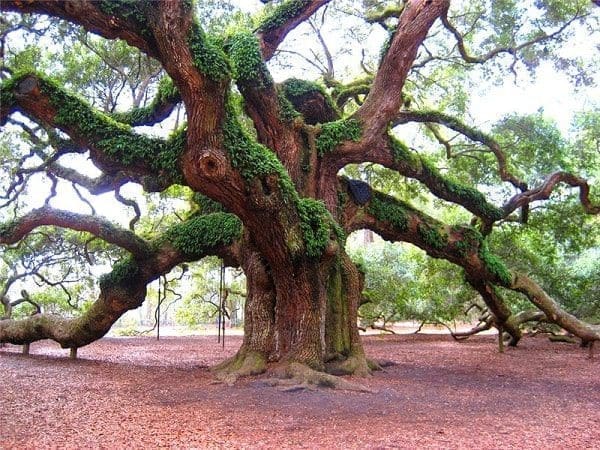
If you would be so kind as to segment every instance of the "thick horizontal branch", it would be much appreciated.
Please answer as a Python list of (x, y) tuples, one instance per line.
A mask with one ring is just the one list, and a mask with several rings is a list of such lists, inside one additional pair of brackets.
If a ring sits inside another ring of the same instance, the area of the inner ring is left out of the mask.
[[(489, 231), (495, 222), (507, 218), (511, 213), (520, 208), (527, 208), (531, 202), (548, 199), (557, 184), (564, 183), (580, 189), (580, 200), (586, 212), (590, 214), (599, 214), (600, 205), (594, 205), (590, 198), (590, 188), (586, 180), (566, 172), (557, 172), (549, 176), (540, 186), (515, 195), (502, 208), (492, 205), (478, 189), (466, 185), (440, 173), (438, 169), (424, 157), (412, 151), (394, 136), (389, 136), (370, 145), (368, 153), (364, 151), (365, 141), (345, 144), (330, 156), (335, 162), (336, 171), (348, 163), (361, 163), (367, 161), (380, 164), (395, 171), (404, 176), (420, 181), (437, 197), (462, 206), (483, 221), (485, 232)], [(467, 127), (462, 130), (474, 140), (494, 145), (493, 140), (489, 141), (485, 135)], [(406, 119), (410, 117), (425, 121), (429, 118), (437, 118), (437, 112), (433, 117), (426, 113), (410, 113), (400, 115)], [(449, 121), (446, 125), (462, 129), (459, 123)], [(499, 164), (506, 164), (506, 159), (499, 159)], [(527, 187), (519, 184), (520, 189)], [(516, 177), (513, 181), (520, 183)], [(508, 178), (510, 173), (506, 172)]]
[(490, 252), (483, 236), (473, 228), (462, 226), (448, 226), (414, 208), (406, 203), (394, 198), (372, 190), (364, 183), (362, 187), (363, 191), (369, 190), (371, 195), (356, 199), (356, 181), (341, 178), (340, 183), (343, 189), (340, 196), (345, 199), (343, 211), (344, 228), (347, 233), (361, 229), (370, 229), (388, 241), (408, 242), (422, 249), (430, 256), (447, 260), (464, 268), (466, 280), (479, 292), (489, 309), (493, 312), (497, 325), (502, 326), (511, 336), (514, 345), (521, 336), (519, 329), (513, 324), (510, 311), (499, 294), (494, 288), (493, 284), (508, 286), (512, 281), (510, 272), (500, 260)]
[(0, 5), (0, 10), (24, 13), (42, 14), (60, 18), (81, 26), (89, 31), (109, 39), (119, 38), (125, 40), (128, 44), (138, 48), (150, 56), (157, 56), (156, 45), (147, 22), (150, 16), (148, 6), (153, 2), (105, 1), (67, 1), (45, 0), (28, 1), (16, 0), (1, 0)]
[(267, 16), (262, 20), (258, 27), (257, 32), (260, 39), (261, 52), (265, 61), (270, 59), (286, 36), (301, 23), (305, 21), (321, 7), (331, 0), (286, 0), (279, 5)]
[[(347, 233), (366, 228), (377, 233), (387, 240), (409, 242), (424, 250), (431, 256), (448, 260), (462, 267), (475, 278), (507, 286), (511, 281), (511, 276), (508, 270), (500, 260), (489, 252), (485, 239), (475, 228), (464, 226), (449, 226), (414, 208), (406, 202), (373, 190), (366, 183), (340, 178), (341, 191), (340, 196), (345, 199), (342, 219), (344, 228)], [(362, 184), (362, 190), (369, 192), (368, 196), (356, 199), (356, 183)]]
[(0, 228), (0, 244), (13, 244), (18, 242), (26, 236), (33, 230), (41, 226), (55, 226), (80, 231), (84, 231), (122, 248), (137, 256), (142, 257), (149, 254), (151, 250), (148, 242), (140, 238), (130, 231), (121, 228), (104, 219), (94, 216), (80, 214), (48, 207), (43, 207), (30, 212), (15, 221), (3, 224)]
[(426, 186), (435, 195), (439, 198), (460, 205), (482, 219), (488, 228), (494, 222), (504, 217), (503, 210), (488, 202), (485, 196), (477, 189), (466, 185), (440, 173), (434, 165), (424, 157), (412, 151), (404, 144), (393, 136), (389, 136), (388, 141), (383, 144), (383, 152), (382, 159), (374, 161), (394, 170), (404, 176), (418, 180)]
[(36, 74), (22, 74), (3, 85), (3, 96), (10, 94), (14, 99), (14, 108), (26, 115), (43, 122), (47, 125), (58, 128), (70, 136), (77, 145), (88, 148), (92, 159), (97, 166), (106, 173), (113, 174), (120, 172), (127, 175), (133, 181), (138, 181), (145, 176), (160, 176), (162, 189), (182, 181), (179, 159), (185, 144), (185, 131), (179, 131), (168, 140), (148, 137), (134, 132), (128, 126), (119, 123), (93, 108), (81, 99), (69, 93), (52, 82)]
[[(483, 236), (471, 227), (457, 226), (449, 227), (402, 202), (392, 197), (371, 190), (368, 202), (363, 195), (359, 202), (355, 197), (356, 188), (351, 188), (352, 181), (341, 179), (342, 195), (345, 199), (343, 216), (345, 228), (347, 233), (360, 229), (369, 229), (377, 233), (386, 240), (408, 242), (424, 250), (431, 256), (447, 260), (462, 267), (465, 272), (465, 278), (480, 294), (495, 318), (497, 324), (510, 334), (512, 338), (511, 344), (515, 344), (521, 334), (519, 329), (522, 319), (511, 314), (495, 286), (500, 286), (522, 293), (545, 314), (547, 319), (579, 337), (586, 343), (600, 339), (600, 332), (566, 312), (536, 283), (524, 275), (509, 270), (500, 259), (491, 253)], [(362, 186), (363, 192), (368, 186)]]

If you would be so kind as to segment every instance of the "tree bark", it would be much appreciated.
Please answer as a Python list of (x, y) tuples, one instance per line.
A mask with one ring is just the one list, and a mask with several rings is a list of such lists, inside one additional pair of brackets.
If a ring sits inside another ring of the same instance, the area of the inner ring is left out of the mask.
[(264, 372), (269, 361), (284, 365), (299, 363), (319, 371), (327, 371), (337, 374), (349, 374), (366, 375), (371, 372), (358, 334), (357, 311), (363, 284), (362, 275), (343, 250), (326, 262), (302, 261), (295, 266), (272, 270), (256, 250), (246, 242), (242, 255), (242, 265), (247, 277), (247, 296), (245, 308), (244, 338), (242, 346), (234, 357), (218, 365), (215, 369), (222, 379), (231, 383), (238, 377)]

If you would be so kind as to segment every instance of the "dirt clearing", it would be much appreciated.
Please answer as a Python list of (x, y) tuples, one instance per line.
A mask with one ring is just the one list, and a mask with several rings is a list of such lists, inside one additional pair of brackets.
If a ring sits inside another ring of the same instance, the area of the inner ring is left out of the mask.
[(233, 387), (215, 383), (207, 368), (235, 352), (241, 343), (241, 336), (229, 337), (223, 351), (213, 336), (164, 338), (158, 341), (150, 337), (106, 338), (79, 350), (79, 360), (68, 360), (68, 352), (50, 341), (31, 344), (31, 356), (20, 356), (20, 347), (8, 346), (0, 349), (0, 448), (162, 448), (405, 448), (600, 449), (600, 354), (590, 360), (586, 351), (575, 345), (550, 343), (543, 337), (525, 338), (518, 348), (499, 354), (493, 336), (480, 336), (458, 344), (446, 335), (365, 336), (365, 345), (368, 356), (397, 363), (361, 383), (376, 392), (371, 394), (327, 390), (283, 392), (255, 379), (242, 379)]

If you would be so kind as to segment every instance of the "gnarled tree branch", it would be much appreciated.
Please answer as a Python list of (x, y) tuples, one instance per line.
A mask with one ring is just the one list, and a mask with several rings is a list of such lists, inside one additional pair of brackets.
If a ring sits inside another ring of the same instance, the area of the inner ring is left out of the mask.
[(364, 103), (355, 115), (365, 126), (365, 135), (380, 136), (390, 122), (398, 112), (402, 103), (402, 91), (406, 78), (417, 55), (418, 50), (436, 19), (446, 11), (449, 5), (449, 0), (416, 0), (408, 3), (401, 14), (397, 28), (391, 40), (389, 48), (384, 56), (368, 96)]
[(526, 206), (535, 201), (544, 200), (548, 199), (556, 186), (560, 183), (565, 183), (573, 187), (578, 187), (580, 192), (579, 197), (584, 210), (589, 214), (600, 214), (600, 205), (595, 205), (591, 202), (590, 195), (590, 187), (586, 180), (570, 173), (561, 171), (551, 174), (541, 185), (527, 191), (518, 194), (511, 198), (503, 207), (504, 215), (507, 216), (517, 209)]
[(28, 74), (13, 80), (8, 89), (15, 99), (14, 109), (67, 133), (79, 147), (87, 147), (94, 162), (107, 174), (121, 172), (129, 176), (132, 181), (139, 180), (143, 177), (160, 175), (162, 190), (175, 182), (180, 182), (182, 177), (179, 167), (178, 159), (183, 150), (185, 133), (181, 132), (167, 140), (152, 138), (135, 133), (125, 125), (119, 124), (102, 113), (95, 110), (83, 101), (36, 74)]
[(260, 39), (261, 52), (265, 61), (269, 60), (290, 31), (306, 20), (323, 5), (327, 4), (331, 0), (286, 0), (279, 5), (261, 22), (257, 30), (257, 33)]
[(462, 34), (450, 22), (447, 16), (447, 9), (440, 17), (445, 28), (452, 33), (456, 40), (458, 50), (463, 60), (468, 63), (477, 64), (482, 64), (502, 54), (509, 54), (514, 56), (520, 51), (526, 48), (546, 41), (554, 38), (561, 34), (573, 23), (582, 17), (580, 13), (577, 14), (555, 31), (550, 33), (542, 33), (534, 38), (517, 45), (496, 48), (481, 56), (472, 56), (467, 49)]
[(56, 226), (89, 233), (126, 250), (137, 256), (142, 257), (149, 254), (151, 250), (149, 243), (128, 230), (123, 229), (102, 218), (60, 210), (49, 207), (43, 207), (32, 211), (13, 222), (5, 223), (0, 228), (0, 244), (13, 244), (19, 241), (37, 227), (48, 225)]
[(77, 318), (69, 319), (47, 314), (38, 314), (22, 320), (0, 320), (0, 342), (7, 342), (15, 344), (25, 344), (43, 339), (51, 339), (57, 342), (64, 348), (76, 348), (89, 344), (106, 334), (115, 321), (127, 311), (139, 307), (145, 299), (147, 284), (168, 272), (177, 265), (190, 260), (196, 260), (209, 255), (218, 255), (230, 264), (239, 264), (239, 251), (236, 243), (241, 233), (241, 226), (238, 220), (229, 214), (216, 213), (210, 215), (192, 218), (188, 221), (173, 227), (155, 241), (151, 247), (155, 249), (150, 256), (125, 259), (116, 264), (111, 272), (100, 279), (100, 296), (87, 311)]
[(49, 0), (24, 1), (18, 0), (3, 0), (0, 4), (0, 10), (25, 13), (42, 14), (58, 17), (82, 26), (87, 30), (103, 36), (108, 39), (119, 38), (125, 40), (128, 44), (138, 48), (150, 56), (157, 56), (155, 40), (148, 27), (149, 16), (145, 2), (115, 2), (83, 1), (72, 2)]
[(499, 144), (490, 136), (478, 130), (463, 123), (452, 116), (436, 111), (401, 111), (393, 123), (395, 125), (412, 122), (433, 123), (440, 124), (461, 134), (474, 141), (479, 142), (489, 148), (496, 158), (498, 165), (498, 170), (501, 180), (509, 182), (514, 186), (522, 191), (527, 190), (527, 184), (509, 171), (507, 159)]

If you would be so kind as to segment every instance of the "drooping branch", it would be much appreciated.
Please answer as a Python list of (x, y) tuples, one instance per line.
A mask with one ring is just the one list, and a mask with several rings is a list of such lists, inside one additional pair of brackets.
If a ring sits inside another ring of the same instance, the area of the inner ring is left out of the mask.
[(584, 345), (600, 340), (600, 330), (593, 327), (578, 319), (574, 316), (563, 310), (558, 303), (547, 294), (535, 281), (523, 274), (514, 273), (512, 283), (510, 288), (523, 294), (544, 313), (548, 321), (555, 323), (564, 329), (580, 338)]
[(473, 228), (456, 226), (450, 227), (415, 209), (406, 203), (394, 198), (371, 190), (365, 182), (364, 188), (370, 190), (370, 196), (357, 200), (348, 180), (341, 178), (340, 182), (342, 189), (342, 197), (346, 199), (343, 208), (343, 224), (347, 233), (360, 229), (369, 229), (377, 233), (386, 240), (408, 242), (426, 251), (432, 257), (445, 259), (464, 268), (466, 280), (479, 292), (489, 309), (495, 315), (495, 322), (511, 335), (513, 345), (521, 338), (520, 330), (513, 324), (510, 311), (493, 285), (498, 284), (507, 287), (511, 282), (511, 274), (501, 261), (489, 251), (483, 236)]
[(127, 258), (117, 263), (111, 272), (100, 278), (100, 296), (90, 308), (77, 318), (69, 319), (47, 314), (38, 314), (22, 320), (0, 320), (0, 342), (9, 342), (15, 344), (24, 344), (43, 339), (51, 339), (57, 342), (64, 348), (76, 348), (89, 344), (106, 334), (114, 322), (127, 311), (139, 307), (145, 299), (147, 284), (170, 271), (175, 266), (191, 260), (197, 260), (209, 255), (221, 256), (228, 264), (239, 264), (237, 241), (241, 234), (241, 225), (238, 219), (230, 214), (216, 213), (210, 215), (194, 217), (171, 228), (151, 244), (154, 252), (141, 258)]
[(463, 36), (451, 22), (449, 21), (446, 10), (441, 17), (442, 22), (444, 26), (455, 38), (457, 42), (457, 48), (463, 60), (468, 63), (475, 64), (482, 64), (502, 54), (508, 54), (516, 56), (518, 52), (529, 47), (542, 43), (555, 38), (565, 31), (569, 26), (582, 17), (581, 12), (577, 12), (571, 19), (566, 22), (559, 28), (553, 32), (549, 33), (540, 33), (535, 37), (520, 44), (516, 45), (496, 48), (481, 56), (474, 56), (470, 54), (466, 46)]
[(600, 214), (600, 205), (595, 205), (591, 202), (590, 195), (590, 187), (586, 180), (566, 172), (555, 172), (548, 177), (541, 185), (527, 191), (518, 194), (511, 198), (503, 207), (505, 217), (520, 207), (526, 206), (535, 201), (544, 200), (548, 199), (556, 186), (560, 183), (564, 183), (574, 187), (578, 187), (580, 192), (579, 197), (584, 210), (589, 214)]
[(331, 0), (286, 0), (279, 5), (267, 16), (262, 20), (258, 27), (257, 32), (260, 39), (261, 52), (265, 61), (268, 61), (276, 51), (278, 47), (288, 34), (301, 23), (305, 21), (322, 6), (328, 3)]
[(485, 196), (478, 190), (445, 176), (426, 158), (412, 151), (403, 143), (394, 137), (389, 135), (387, 142), (382, 142), (380, 152), (374, 153), (371, 160), (396, 171), (402, 175), (420, 181), (435, 195), (440, 198), (460, 205), (481, 219), (488, 229), (492, 223), (503, 218), (504, 214), (503, 210), (488, 202)]
[(473, 327), (469, 330), (465, 331), (460, 331), (450, 330), (452, 337), (456, 340), (464, 340), (474, 335), (488, 330), (492, 328), (493, 324), (493, 318), (491, 314), (485, 319), (487, 320), (482, 321)]
[(85, 215), (67, 211), (59, 210), (49, 207), (43, 207), (30, 212), (15, 221), (3, 224), (0, 228), (0, 244), (14, 244), (21, 240), (33, 230), (41, 226), (50, 225), (80, 231), (84, 231), (127, 250), (133, 254), (141, 257), (149, 254), (151, 250), (148, 242), (140, 238), (130, 231), (123, 229), (100, 217)]
[(387, 240), (409, 242), (426, 251), (430, 256), (445, 259), (464, 268), (467, 274), (475, 279), (508, 287), (511, 282), (511, 274), (501, 261), (489, 252), (485, 239), (475, 228), (463, 226), (449, 226), (431, 217), (400, 200), (373, 190), (366, 183), (358, 182), (364, 184), (364, 189), (370, 191), (369, 195), (358, 200), (349, 183), (357, 183), (357, 181), (340, 178), (341, 194), (344, 199), (342, 221), (346, 233), (365, 228), (374, 231)]
[(544, 312), (549, 321), (553, 322), (579, 337), (585, 343), (600, 339), (600, 333), (587, 324), (564, 311), (538, 284), (524, 275), (509, 270), (502, 261), (490, 252), (482, 235), (472, 228), (461, 226), (449, 227), (402, 202), (389, 196), (373, 191), (367, 201), (359, 201), (354, 197), (346, 179), (340, 179), (345, 200), (343, 217), (345, 230), (349, 232), (364, 228), (377, 232), (386, 240), (408, 242), (426, 251), (430, 256), (445, 259), (464, 268), (466, 280), (479, 292), (489, 309), (494, 315), (496, 324), (511, 335), (511, 344), (515, 345), (521, 335), (519, 328), (522, 320), (512, 315), (496, 285), (520, 292), (526, 295), (532, 303)]
[[(515, 195), (501, 208), (490, 203), (480, 191), (444, 175), (426, 158), (413, 151), (391, 134), (386, 140), (380, 140), (369, 148), (369, 153), (361, 152), (363, 142), (346, 144), (330, 157), (335, 159), (335, 170), (341, 168), (340, 164), (359, 163), (367, 161), (380, 164), (395, 171), (404, 176), (420, 181), (437, 197), (460, 205), (481, 219), (484, 226), (483, 230), (487, 235), (495, 222), (507, 218), (511, 213), (520, 208), (527, 208), (531, 202), (547, 199), (557, 184), (564, 183), (580, 189), (580, 201), (588, 214), (599, 214), (600, 206), (593, 204), (590, 198), (590, 188), (586, 180), (566, 172), (557, 172), (548, 177), (540, 186)], [(477, 131), (465, 127), (463, 131), (475, 140), (495, 146), (494, 141)], [(498, 148), (498, 165), (506, 167), (506, 159), (502, 157), (502, 151)], [(520, 188), (527, 187), (506, 170), (505, 176), (518, 183)], [(448, 122), (452, 127), (461, 128), (458, 123)], [(409, 111), (405, 117), (417, 117)], [(428, 116), (424, 114), (420, 119)]]
[(509, 171), (507, 158), (497, 141), (490, 136), (474, 128), (469, 126), (452, 116), (436, 111), (401, 111), (392, 124), (397, 125), (411, 122), (432, 123), (440, 124), (457, 132), (465, 136), (473, 141), (478, 142), (489, 148), (496, 158), (498, 165), (498, 170), (501, 180), (509, 182), (517, 188), (523, 191), (527, 190), (527, 184)]

